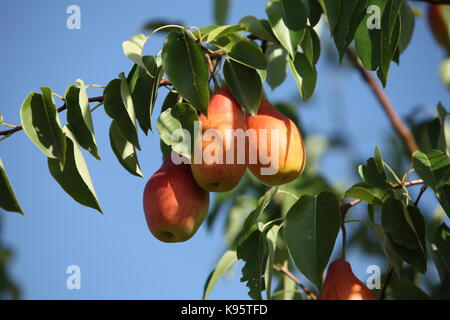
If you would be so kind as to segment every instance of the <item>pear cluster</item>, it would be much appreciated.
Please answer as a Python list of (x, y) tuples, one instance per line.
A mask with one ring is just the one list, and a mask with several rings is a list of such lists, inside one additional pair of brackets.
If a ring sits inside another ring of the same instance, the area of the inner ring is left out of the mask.
[[(300, 131), (294, 122), (280, 112), (266, 100), (262, 98), (257, 115), (253, 116), (245, 112), (228, 89), (224, 87), (216, 91), (212, 96), (208, 106), (207, 115), (200, 114), (199, 119), (203, 132), (213, 128), (223, 138), (219, 140), (223, 145), (222, 150), (234, 149), (235, 160), (230, 162), (225, 159), (227, 152), (223, 153), (223, 161), (197, 163), (193, 161), (189, 164), (174, 164), (170, 155), (166, 157), (160, 169), (150, 178), (145, 187), (144, 194), (144, 211), (148, 226), (152, 234), (158, 239), (164, 242), (179, 242), (188, 240), (193, 236), (206, 217), (209, 205), (209, 192), (223, 192), (230, 191), (238, 185), (248, 168), (256, 178), (263, 183), (271, 186), (285, 184), (294, 180), (300, 175), (304, 168), (306, 159), (303, 141)], [(237, 140), (230, 140), (225, 136), (228, 129), (245, 131), (250, 128), (256, 134), (247, 138), (243, 147)], [(201, 144), (202, 151), (215, 141), (195, 141)], [(276, 167), (276, 172), (269, 174), (262, 174), (264, 168), (271, 167)], [(245, 161), (238, 161), (237, 156), (244, 146)], [(254, 150), (256, 157), (255, 161), (249, 161), (249, 150)], [(267, 155), (272, 158), (269, 163), (260, 155)], [(276, 140), (270, 136), (271, 132), (276, 132)]]

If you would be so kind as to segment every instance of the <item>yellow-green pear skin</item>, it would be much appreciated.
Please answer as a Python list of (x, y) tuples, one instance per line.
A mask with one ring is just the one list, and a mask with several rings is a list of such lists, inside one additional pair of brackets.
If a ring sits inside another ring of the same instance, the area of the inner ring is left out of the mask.
[[(197, 138), (196, 144), (201, 143), (201, 163), (195, 163), (199, 157), (191, 156), (191, 167), (192, 173), (196, 181), (203, 189), (213, 192), (223, 192), (231, 190), (239, 183), (243, 176), (247, 167), (245, 163), (245, 140), (243, 140), (243, 145), (239, 146), (235, 137), (233, 140), (227, 140), (225, 136), (227, 131), (239, 129), (245, 130), (245, 123), (244, 114), (241, 107), (226, 87), (216, 91), (212, 96), (208, 106), (208, 116), (201, 114), (199, 117), (202, 127), (202, 133), (205, 134), (207, 130), (214, 129), (216, 133), (220, 136), (222, 143), (216, 143), (222, 150), (222, 156), (216, 155), (221, 161), (208, 161), (204, 155), (212, 154), (216, 156), (215, 152), (208, 153), (204, 151), (213, 146), (214, 140), (202, 139), (202, 142)], [(233, 152), (232, 161), (227, 162), (226, 156), (228, 152)], [(242, 162), (238, 163), (237, 152), (243, 152)]]
[[(282, 185), (290, 182), (296, 179), (302, 172), (306, 163), (306, 157), (304, 143), (300, 131), (294, 122), (279, 111), (271, 104), (266, 100), (262, 98), (257, 115), (253, 116), (247, 114), (246, 119), (246, 128), (256, 130), (255, 138), (249, 138), (249, 154), (252, 150), (257, 150), (257, 159), (256, 163), (249, 163), (249, 169), (259, 180), (268, 185)], [(273, 174), (262, 174), (261, 169), (271, 167), (278, 170)], [(261, 154), (266, 155), (272, 158), (270, 164), (266, 161), (262, 161)], [(267, 135), (266, 140), (262, 139), (262, 135)], [(275, 134), (276, 139), (272, 139), (272, 134)]]
[(181, 242), (190, 239), (196, 232), (207, 215), (209, 204), (209, 193), (198, 186), (192, 175), (189, 164), (175, 164), (169, 154), (160, 169), (150, 178), (145, 187), (143, 198), (143, 205), (148, 228), (155, 237), (161, 241), (166, 242)]

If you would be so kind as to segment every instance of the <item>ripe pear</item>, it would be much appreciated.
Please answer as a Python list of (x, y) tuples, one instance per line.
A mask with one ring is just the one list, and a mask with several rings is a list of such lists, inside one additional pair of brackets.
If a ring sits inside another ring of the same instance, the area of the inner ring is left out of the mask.
[(322, 294), (316, 299), (321, 300), (376, 300), (374, 293), (354, 275), (350, 264), (343, 259), (338, 259), (330, 264), (323, 286)]
[[(248, 158), (250, 171), (260, 180), (266, 184), (271, 185), (280, 185), (285, 184), (294, 180), (299, 176), (305, 167), (306, 159), (304, 144), (300, 131), (294, 122), (279, 111), (271, 104), (267, 100), (262, 99), (256, 116), (246, 115), (246, 128), (255, 130), (256, 135), (249, 138)], [(257, 153), (256, 162), (252, 161), (251, 153)], [(271, 167), (274, 169), (264, 173), (262, 169)]]
[(190, 239), (195, 233), (203, 221), (207, 213), (209, 205), (209, 193), (198, 186), (193, 177), (191, 171), (189, 164), (175, 164), (169, 155), (165, 160), (159, 170), (150, 178), (145, 187), (143, 198), (143, 203), (145, 215), (148, 227), (153, 235), (162, 242), (181, 242)]
[(450, 40), (449, 27), (450, 21), (446, 18), (446, 14), (443, 12), (446, 10), (450, 11), (450, 6), (446, 5), (429, 5), (427, 13), (428, 23), (433, 34), (437, 42), (445, 49), (450, 53)]
[[(203, 189), (213, 192), (224, 192), (233, 189), (240, 181), (244, 174), (247, 167), (245, 160), (245, 136), (242, 135), (241, 144), (235, 136), (230, 135), (236, 132), (235, 130), (241, 129), (242, 134), (245, 132), (245, 124), (244, 115), (241, 107), (227, 88), (223, 87), (215, 92), (212, 96), (208, 106), (207, 118), (203, 113), (199, 117), (202, 127), (202, 131), (203, 137), (197, 137), (194, 149), (194, 154), (191, 160), (191, 170), (196, 181)], [(207, 131), (214, 132), (216, 136), (206, 137)], [(242, 156), (240, 161), (238, 161), (238, 153), (241, 152)], [(199, 152), (195, 153), (195, 147)], [(229, 156), (227, 163), (227, 152)]]

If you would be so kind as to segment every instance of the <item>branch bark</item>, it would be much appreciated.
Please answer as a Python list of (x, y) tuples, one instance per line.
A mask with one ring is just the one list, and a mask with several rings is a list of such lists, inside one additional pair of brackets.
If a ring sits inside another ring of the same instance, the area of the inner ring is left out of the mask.
[(304, 291), (308, 298), (312, 300), (316, 300), (317, 298), (315, 294), (306, 287), (304, 286), (302, 282), (285, 267), (280, 264), (274, 264), (273, 268), (283, 273), (284, 274), (294, 282), (295, 282), (297, 286), (298, 286)]
[(406, 147), (410, 156), (416, 151), (420, 149), (419, 148), (413, 135), (398, 115), (388, 96), (386, 94), (369, 71), (362, 65), (355, 51), (351, 49), (347, 50), (347, 55), (353, 64), (355, 65), (363, 79), (364, 79), (373, 92), (389, 119), (393, 127), (399, 136), (402, 140)]

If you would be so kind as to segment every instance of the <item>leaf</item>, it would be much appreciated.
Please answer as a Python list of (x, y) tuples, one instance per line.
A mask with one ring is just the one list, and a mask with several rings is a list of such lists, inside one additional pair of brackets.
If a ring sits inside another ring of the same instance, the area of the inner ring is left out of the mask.
[(228, 53), (228, 57), (233, 60), (242, 64), (248, 67), (261, 70), (265, 70), (267, 67), (267, 61), (265, 56), (262, 52), (260, 47), (253, 42), (248, 40), (241, 40), (231, 45), (223, 47)]
[(2, 114), (0, 112), (0, 124), (3, 124), (4, 122), (4, 118)]
[(287, 65), (288, 63), (287, 52), (281, 48), (277, 46), (271, 46), (268, 51), (267, 54), (268, 65), (267, 70), (267, 76), (266, 80), (272, 90), (279, 86), (285, 80), (287, 72)]
[(233, 61), (226, 60), (224, 64), (223, 71), (226, 82), (233, 95), (242, 107), (252, 115), (256, 115), (258, 110), (262, 95), (262, 87), (261, 78), (255, 70)]
[(212, 271), (205, 284), (204, 288), (203, 299), (207, 299), (208, 297), (220, 278), (236, 263), (237, 259), (237, 255), (235, 250), (227, 250), (223, 255), (217, 264), (216, 268)]
[(150, 73), (155, 75), (153, 77), (142, 68), (137, 65), (134, 66), (128, 77), (128, 81), (132, 96), (134, 108), (137, 120), (141, 129), (146, 134), (152, 129), (151, 118), (156, 100), (160, 81), (163, 73), (162, 68), (157, 65), (154, 57), (150, 56), (146, 59), (147, 68), (151, 70)]
[(271, 0), (268, 4), (266, 8), (266, 13), (269, 19), (269, 22), (273, 32), (283, 47), (287, 50), (291, 57), (295, 57), (297, 52), (297, 48), (301, 42), (305, 34), (305, 30), (299, 31), (293, 31), (288, 29), (283, 20), (281, 0)]
[(247, 15), (240, 20), (238, 24), (244, 25), (247, 31), (252, 34), (260, 38), (268, 41), (272, 43), (276, 43), (278, 42), (272, 30), (268, 21), (259, 19), (251, 15)]
[(442, 152), (438, 150), (430, 150), (429, 152), (423, 153), (419, 151), (414, 152), (412, 160), (413, 165), (416, 172), (424, 181), (428, 185), (435, 191), (439, 190), (442, 186), (450, 182), (450, 161), (449, 157)]
[(375, 158), (368, 159), (366, 165), (361, 165), (360, 170), (363, 178), (367, 183), (373, 187), (380, 189), (386, 190), (390, 190), (390, 187), (387, 181), (387, 178), (380, 152), (377, 147), (375, 151), (376, 154)]
[(2, 160), (0, 158), (0, 207), (5, 210), (8, 211), (16, 212), (20, 213), (24, 216), (24, 213), (19, 203), (18, 202), (14, 192), (11, 186), (8, 178), (6, 174)]
[(322, 274), (331, 256), (341, 223), (341, 212), (338, 200), (336, 196), (329, 192), (324, 192), (314, 197), (304, 195), (293, 205), (287, 214), (282, 234), (288, 248), (291, 257), (301, 272), (320, 289), (322, 285)]
[(444, 186), (440, 188), (440, 189), (436, 194), (437, 197), (442, 208), (443, 208), (449, 218), (450, 216), (450, 186), (449, 184), (445, 184)]
[(101, 213), (103, 213), (98, 202), (97, 196), (94, 189), (88, 169), (75, 137), (67, 126), (62, 129), (66, 137), (66, 161), (63, 169), (61, 169), (59, 161), (48, 157), (48, 167), (51, 174), (58, 183), (74, 200), (83, 205), (97, 210)]
[[(146, 31), (151, 32), (164, 26), (171, 25), (176, 25), (181, 26), (185, 25), (182, 21), (176, 20), (156, 19), (148, 21), (147, 21), (142, 28), (142, 29)], [(158, 32), (170, 32), (170, 28), (164, 28), (166, 29), (162, 29)]]
[(47, 157), (59, 159), (61, 164), (64, 165), (65, 147), (65, 137), (60, 126), (60, 120), (49, 88), (41, 87), (42, 95), (31, 91), (21, 106), (20, 115), (23, 128), (24, 131), (29, 138)]
[(396, 272), (398, 276), (401, 274), (402, 266), (402, 260), (398, 256), (396, 252), (392, 246), (391, 241), (389, 237), (386, 233), (382, 225), (376, 224), (372, 224), (372, 228), (382, 248), (385, 255)]
[(125, 55), (136, 64), (143, 68), (145, 68), (145, 66), (142, 60), (143, 47), (148, 39), (144, 34), (134, 34), (131, 39), (122, 43), (122, 48)]
[(185, 31), (177, 31), (170, 32), (165, 41), (162, 52), (162, 58), (163, 68), (167, 75), (178, 92), (182, 97), (188, 101), (200, 112), (207, 115), (207, 109), (210, 97), (208, 84), (209, 78), (209, 73), (207, 65), (201, 49), (192, 36)]
[(321, 46), (319, 37), (313, 28), (312, 28), (308, 26), (306, 29), (305, 35), (302, 41), (301, 46), (306, 57), (307, 57), (310, 64), (313, 65), (317, 64), (318, 61), (320, 56)]
[(359, 199), (370, 204), (378, 206), (383, 204), (386, 199), (392, 196), (392, 191), (386, 191), (381, 189), (375, 188), (363, 182), (364, 183), (359, 183), (353, 186), (348, 190), (346, 192), (344, 196), (345, 198), (350, 197)]
[(404, 52), (408, 46), (412, 38), (414, 32), (415, 26), (415, 17), (413, 12), (410, 6), (406, 1), (402, 1), (402, 6), (401, 4), (400, 12), (401, 30), (399, 42), (399, 52), (400, 54)]
[(81, 147), (90, 152), (96, 159), (101, 160), (98, 151), (95, 139), (92, 118), (87, 94), (86, 90), (86, 86), (81, 79), (77, 80), (78, 86), (74, 84), (67, 88), (65, 95), (65, 101), (67, 109), (67, 121), (71, 131)]
[(404, 276), (400, 278), (396, 277), (391, 281), (390, 286), (395, 295), (397, 299), (404, 300), (424, 300), (428, 299), (428, 295), (421, 290), (421, 289), (414, 285), (412, 281)]
[(382, 210), (382, 225), (392, 241), (391, 244), (394, 249), (400, 257), (415, 268), (420, 272), (424, 273), (426, 270), (425, 233), (425, 222), (417, 207), (409, 206), (406, 208), (401, 201), (393, 198), (391, 198), (384, 203)]
[(444, 223), (442, 223), (436, 231), (435, 234), (434, 238), (434, 242), (437, 248), (437, 251), (441, 259), (447, 270), (448, 271), (450, 271), (450, 228)]
[[(116, 123), (118, 128), (125, 139), (135, 146), (136, 148), (140, 149), (136, 127), (135, 119), (135, 114), (133, 108), (131, 95), (129, 93), (129, 87), (127, 91), (128, 85), (124, 79), (115, 79), (110, 81), (104, 91), (104, 107), (105, 111)], [(124, 97), (122, 94), (123, 91)]]
[(207, 30), (207, 32), (202, 32), (202, 36), (206, 35), (206, 42), (212, 42), (216, 39), (222, 37), (241, 31), (246, 30), (246, 27), (242, 25), (238, 24), (236, 25), (228, 25), (212, 26), (211, 29)]
[(305, 54), (298, 52), (296, 55), (294, 60), (289, 60), (290, 69), (295, 79), (301, 96), (305, 102), (312, 96), (317, 82), (317, 72), (316, 67), (310, 64)]
[(135, 148), (123, 135), (120, 130), (119, 126), (115, 120), (111, 124), (109, 132), (110, 143), (113, 151), (121, 165), (129, 172), (134, 175), (139, 177), (143, 177), (139, 164)]
[(161, 113), (157, 121), (157, 128), (162, 141), (173, 148), (172, 150), (190, 159), (193, 151), (193, 145), (196, 138), (196, 134), (194, 126), (194, 123), (200, 121), (194, 107), (186, 103), (178, 103), (173, 107), (168, 109)]
[(264, 283), (262, 279), (263, 270), (265, 267), (267, 259), (267, 253), (266, 242), (264, 238), (264, 235), (256, 226), (249, 235), (240, 242), (237, 247), (237, 258), (244, 261), (244, 265), (242, 269), (242, 276), (240, 280), (242, 282), (247, 282), (246, 286), (250, 289), (248, 293), (251, 298), (257, 300), (262, 300), (261, 292), (264, 288)]
[(224, 25), (226, 22), (229, 11), (230, 4), (230, 0), (214, 0), (214, 15), (215, 23), (219, 25)]
[(169, 91), (161, 107), (161, 113), (170, 108), (175, 107), (178, 102), (178, 95), (177, 93), (173, 91)]
[(295, 0), (282, 0), (280, 1), (282, 12), (282, 18), (287, 28), (293, 31), (301, 31), (306, 27), (307, 23), (307, 13), (305, 5), (301, 1)]
[(258, 200), (256, 209), (249, 213), (244, 223), (242, 233), (243, 231), (243, 235), (246, 235), (247, 233), (255, 222), (256, 222), (258, 218), (268, 205), (278, 191), (278, 187), (275, 186), (266, 191), (266, 193), (261, 197)]
[(273, 225), (266, 233), (266, 237), (268, 253), (268, 257), (266, 265), (265, 276), (264, 275), (265, 281), (265, 287), (267, 298), (267, 300), (271, 300), (271, 286), (274, 267), (273, 267), (275, 260), (276, 246), (277, 238), (280, 227), (277, 225)]
[(341, 8), (341, 2), (346, 0), (318, 0), (321, 5), (324, 12), (326, 13), (330, 27), (331, 33), (334, 30), (339, 20)]

